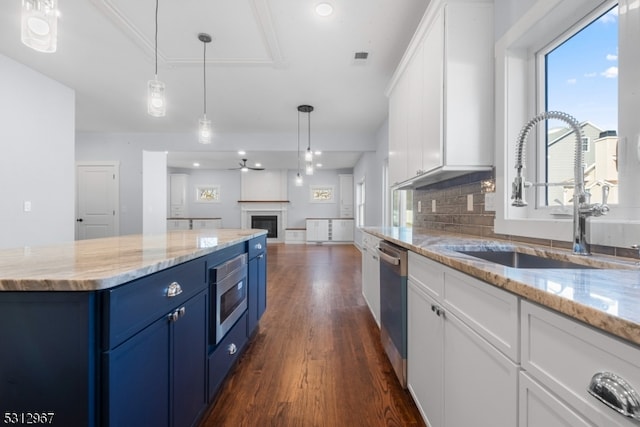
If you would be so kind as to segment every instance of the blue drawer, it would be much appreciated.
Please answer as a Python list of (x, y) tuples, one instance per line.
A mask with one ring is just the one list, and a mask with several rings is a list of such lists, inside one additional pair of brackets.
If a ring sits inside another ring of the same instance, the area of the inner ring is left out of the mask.
[[(103, 313), (105, 317), (102, 345), (103, 350), (112, 349), (168, 312), (208, 286), (205, 277), (206, 277), (205, 258), (199, 258), (130, 282), (107, 291), (103, 295)], [(182, 292), (174, 296), (168, 295), (172, 283), (178, 283)]]
[(253, 238), (248, 241), (248, 253), (249, 259), (254, 258), (260, 254), (265, 252), (266, 250), (267, 239), (266, 234), (261, 236)]
[[(213, 353), (209, 356), (208, 367), (209, 374), (208, 401), (212, 402), (221, 385), (231, 368), (242, 352), (248, 340), (247, 335), (247, 313), (245, 313), (232, 328), (218, 345)], [(234, 345), (235, 352), (229, 350)]]

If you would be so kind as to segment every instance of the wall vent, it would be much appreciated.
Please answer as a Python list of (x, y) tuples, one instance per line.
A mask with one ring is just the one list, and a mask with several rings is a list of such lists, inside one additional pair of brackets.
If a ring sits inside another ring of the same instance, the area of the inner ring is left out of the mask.
[(357, 60), (364, 60), (368, 59), (369, 52), (355, 52), (354, 59)]

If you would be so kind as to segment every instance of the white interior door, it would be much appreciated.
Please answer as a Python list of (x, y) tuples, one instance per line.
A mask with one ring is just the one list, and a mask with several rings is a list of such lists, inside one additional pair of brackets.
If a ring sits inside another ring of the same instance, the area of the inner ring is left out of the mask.
[(115, 236), (119, 234), (119, 180), (118, 175), (119, 167), (118, 163), (78, 163), (76, 179), (76, 240)]

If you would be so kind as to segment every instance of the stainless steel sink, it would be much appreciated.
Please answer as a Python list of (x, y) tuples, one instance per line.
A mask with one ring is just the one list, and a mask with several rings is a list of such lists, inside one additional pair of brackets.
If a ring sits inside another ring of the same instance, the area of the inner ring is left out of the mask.
[(596, 269), (597, 267), (579, 264), (568, 261), (554, 259), (541, 256), (522, 253), (514, 251), (459, 251), (457, 252), (513, 268), (530, 269)]

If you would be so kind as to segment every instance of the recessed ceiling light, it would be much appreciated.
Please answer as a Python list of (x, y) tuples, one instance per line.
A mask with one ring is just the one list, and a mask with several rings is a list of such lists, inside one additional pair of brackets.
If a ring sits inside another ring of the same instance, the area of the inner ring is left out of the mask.
[(321, 168), (323, 166), (322, 163), (318, 163), (317, 162), (316, 167)]
[(262, 166), (261, 163), (256, 162), (255, 165), (255, 167), (261, 167)]
[(333, 11), (333, 7), (331, 4), (322, 2), (318, 4), (315, 9), (317, 14), (324, 17), (331, 15)]
[(193, 165), (195, 167), (199, 167), (200, 165), (200, 163), (196, 162), (194, 162)]
[(240, 155), (246, 155), (246, 151), (242, 150), (239, 150), (238, 153)]
[(322, 155), (322, 152), (320, 151), (315, 151), (314, 154), (318, 156)]

